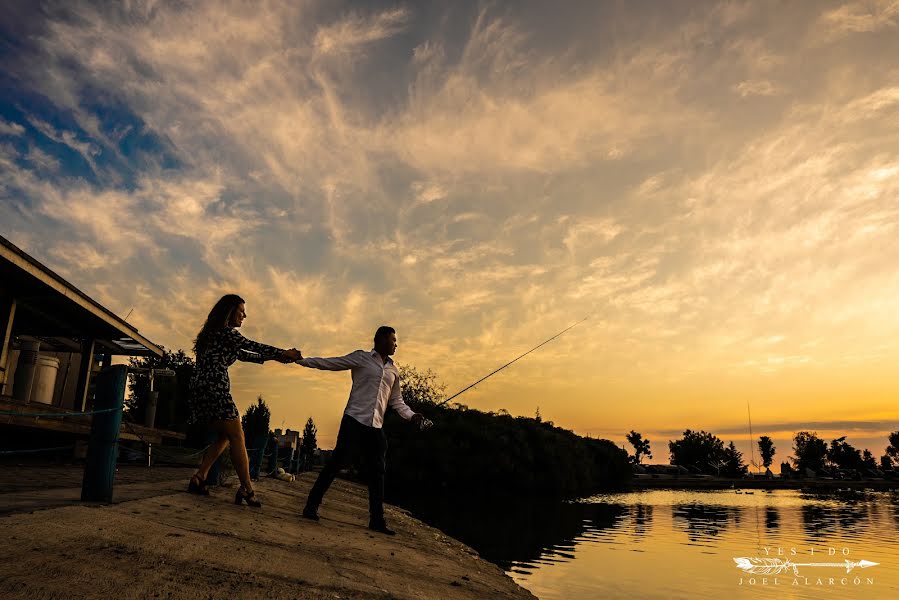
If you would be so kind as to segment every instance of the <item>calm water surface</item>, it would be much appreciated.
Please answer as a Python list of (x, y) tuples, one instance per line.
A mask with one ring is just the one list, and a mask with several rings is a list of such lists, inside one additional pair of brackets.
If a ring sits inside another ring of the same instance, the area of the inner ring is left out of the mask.
[[(808, 494), (796, 490), (756, 491), (751, 494), (722, 491), (655, 490), (592, 497), (581, 502), (538, 508), (528, 515), (529, 527), (537, 527), (544, 516), (550, 521), (549, 530), (536, 531), (536, 537), (513, 534), (506, 544), (486, 544), (474, 538), (468, 541), (486, 557), (501, 565), (518, 583), (542, 599), (637, 598), (899, 598), (899, 494), (891, 492), (838, 493), (826, 495)], [(768, 574), (749, 574), (736, 567), (736, 557), (781, 559), (799, 563), (796, 576), (791, 568)], [(847, 560), (880, 563), (866, 568), (801, 566), (806, 563), (843, 563)]]

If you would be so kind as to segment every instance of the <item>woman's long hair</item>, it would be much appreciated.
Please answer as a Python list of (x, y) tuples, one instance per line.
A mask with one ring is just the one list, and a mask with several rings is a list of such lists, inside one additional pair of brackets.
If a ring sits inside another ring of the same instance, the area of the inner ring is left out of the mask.
[(223, 329), (229, 325), (231, 317), (239, 305), (246, 302), (241, 297), (235, 294), (227, 294), (218, 300), (210, 312), (202, 328), (194, 341), (194, 351), (197, 356), (204, 351), (208, 342), (210, 335), (217, 330)]

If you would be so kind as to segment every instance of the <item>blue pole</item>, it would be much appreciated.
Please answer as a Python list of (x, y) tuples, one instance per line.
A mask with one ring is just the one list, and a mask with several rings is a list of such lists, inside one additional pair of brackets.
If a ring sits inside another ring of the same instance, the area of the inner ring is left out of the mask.
[(104, 369), (96, 376), (95, 410), (118, 408), (118, 410), (93, 415), (92, 423), (82, 488), (81, 501), (111, 502), (116, 465), (118, 441), (122, 418), (127, 369), (126, 365), (116, 365)]
[(254, 481), (259, 478), (263, 459), (268, 439), (268, 435), (257, 435), (251, 440), (253, 451), (249, 458), (249, 468), (251, 477)]

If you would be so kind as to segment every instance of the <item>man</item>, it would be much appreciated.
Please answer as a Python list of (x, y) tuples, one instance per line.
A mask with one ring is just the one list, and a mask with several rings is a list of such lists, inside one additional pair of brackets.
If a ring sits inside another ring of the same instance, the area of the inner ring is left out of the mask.
[(352, 370), (352, 387), (339, 431), (336, 446), (330, 459), (319, 475), (310, 493), (302, 514), (307, 519), (318, 520), (318, 507), (337, 473), (355, 454), (361, 454), (363, 465), (368, 481), (370, 520), (368, 529), (389, 535), (395, 534), (386, 524), (383, 506), (387, 443), (382, 427), (386, 408), (393, 408), (405, 419), (421, 427), (422, 415), (413, 412), (402, 400), (399, 371), (390, 357), (395, 353), (397, 346), (396, 332), (392, 327), (380, 326), (375, 334), (373, 351), (358, 350), (342, 357), (330, 358), (307, 358), (296, 361), (302, 366), (323, 370)]

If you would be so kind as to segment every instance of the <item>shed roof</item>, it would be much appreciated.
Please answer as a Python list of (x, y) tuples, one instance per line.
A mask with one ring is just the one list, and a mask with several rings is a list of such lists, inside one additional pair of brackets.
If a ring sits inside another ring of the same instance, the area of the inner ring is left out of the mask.
[(131, 356), (162, 356), (164, 350), (140, 334), (136, 328), (116, 315), (0, 235), (0, 290), (16, 299), (16, 307), (12, 330), (12, 335), (27, 335), (41, 340), (43, 350), (80, 351), (80, 339), (95, 339), (97, 353)]

